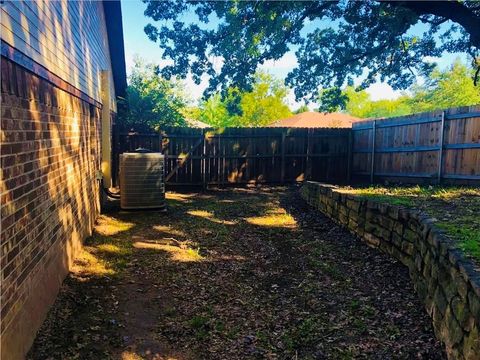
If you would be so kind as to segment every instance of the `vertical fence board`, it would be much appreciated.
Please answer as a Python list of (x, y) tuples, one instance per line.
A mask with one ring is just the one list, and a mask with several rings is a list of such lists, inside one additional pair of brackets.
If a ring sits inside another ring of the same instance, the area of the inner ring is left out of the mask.
[(357, 180), (366, 179), (368, 175), (373, 175), (366, 170), (366, 164), (372, 164), (372, 144), (375, 137), (374, 178), (380, 180), (400, 180), (404, 182), (439, 182), (445, 179), (462, 181), (467, 180), (480, 180), (480, 106), (473, 106), (446, 110), (443, 129), (442, 133), (442, 111), (438, 111), (388, 119), (382, 119), (376, 120), (376, 128), (374, 133), (372, 120), (353, 124), (352, 167), (352, 176)]
[[(353, 181), (368, 180), (371, 175), (371, 167), (374, 160), (374, 178), (378, 180), (399, 180), (403, 182), (480, 181), (480, 105), (446, 110), (442, 143), (442, 116), (443, 112), (439, 111), (396, 118), (376, 120), (376, 128), (373, 132), (373, 121), (365, 121), (354, 124), (352, 129), (296, 128), (227, 128), (222, 130), (185, 128), (163, 128), (160, 134), (118, 134), (115, 147), (118, 153), (135, 150), (140, 147), (162, 152), (166, 155), (165, 170), (168, 175), (174, 169), (184, 155), (190, 152), (199, 139), (204, 139), (205, 145), (194, 149), (185, 165), (179, 168), (168, 184), (175, 185), (270, 183), (288, 183), (308, 179), (341, 183), (347, 182), (351, 177)], [(375, 156), (372, 150), (375, 141)], [(119, 157), (115, 154), (114, 161)]]
[[(349, 129), (263, 128), (229, 128), (218, 130), (210, 129), (176, 128), (163, 128), (160, 134), (119, 134), (119, 152), (132, 151), (139, 147), (149, 148), (153, 151), (161, 151), (166, 155), (165, 170), (167, 175), (175, 169), (184, 155), (191, 153), (187, 161), (178, 168), (167, 184), (172, 185), (197, 185), (208, 184), (213, 185), (263, 183), (286, 183), (304, 180), (308, 177), (313, 180), (343, 183), (347, 181), (349, 158)], [(204, 140), (204, 145), (193, 149), (200, 138)]]

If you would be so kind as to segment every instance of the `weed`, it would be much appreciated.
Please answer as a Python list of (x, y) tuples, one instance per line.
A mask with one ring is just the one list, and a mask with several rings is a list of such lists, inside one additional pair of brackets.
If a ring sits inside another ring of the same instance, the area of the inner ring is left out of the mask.
[(209, 319), (205, 317), (197, 315), (190, 319), (189, 324), (191, 328), (196, 330), (207, 326)]
[(355, 318), (353, 321), (353, 326), (357, 329), (359, 333), (363, 334), (364, 333), (367, 331), (367, 326), (364, 320), (360, 318)]
[(365, 305), (362, 309), (363, 314), (367, 317), (371, 318), (375, 316), (376, 313), (375, 308), (369, 305)]
[(399, 329), (396, 325), (392, 324), (388, 324), (386, 328), (386, 333), (387, 333), (390, 340), (394, 340), (399, 337), (401, 333)]
[(290, 351), (312, 345), (315, 341), (317, 333), (317, 328), (318, 326), (316, 318), (309, 318), (304, 320), (296, 327), (287, 332), (283, 337), (283, 341), (286, 347)]
[(228, 330), (227, 334), (226, 332), (226, 337), (232, 340), (236, 339), (240, 331), (240, 326), (236, 325), (235, 326)]
[(176, 313), (176, 309), (173, 307), (169, 307), (165, 308), (164, 312), (164, 316), (167, 317), (171, 317), (175, 315)]
[(210, 330), (210, 328), (209, 319), (206, 317), (197, 315), (190, 319), (189, 324), (190, 328), (194, 331), (194, 335), (198, 340), (202, 340), (206, 338), (207, 337)]
[(352, 301), (351, 299), (350, 306), (349, 304), (350, 309), (352, 312), (358, 310), (360, 308), (360, 304), (359, 300), (355, 299), (353, 299)]
[(225, 325), (222, 321), (218, 320), (215, 323), (215, 331), (220, 332), (218, 333), (223, 333), (225, 330)]

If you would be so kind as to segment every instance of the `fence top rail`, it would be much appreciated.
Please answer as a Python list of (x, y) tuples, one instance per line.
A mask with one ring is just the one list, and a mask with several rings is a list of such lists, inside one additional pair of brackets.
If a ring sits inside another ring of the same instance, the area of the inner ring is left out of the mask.
[(179, 127), (166, 126), (161, 129), (160, 132), (164, 132), (171, 131), (176, 132), (180, 131), (204, 133), (212, 132), (220, 134), (227, 132), (227, 133), (248, 132), (252, 133), (257, 132), (264, 132), (279, 133), (287, 131), (296, 132), (308, 132), (306, 131), (315, 132), (345, 132), (350, 130), (350, 128), (334, 127), (236, 127), (214, 128), (205, 128)]
[[(387, 119), (376, 120), (376, 128), (384, 128), (402, 126), (421, 124), (438, 122), (442, 121), (440, 117), (436, 118), (430, 117), (431, 118), (427, 118), (409, 119), (404, 119), (394, 120), (395, 118), (392, 118), (393, 120)], [(373, 129), (373, 121), (363, 122), (357, 123), (352, 126), (352, 131), (369, 130)]]
[(480, 117), (480, 111), (476, 112), (474, 112), (458, 114), (446, 114), (445, 116), (445, 120), (453, 120), (469, 118), (476, 117)]
[(480, 117), (480, 106), (472, 106), (470, 107), (466, 107), (446, 109), (445, 111), (436, 111), (409, 115), (398, 117), (374, 119), (370, 119), (352, 124), (352, 131), (368, 130), (372, 129), (374, 120), (376, 123), (376, 128), (381, 128), (412, 125), (426, 123), (441, 122), (442, 118), (442, 113), (445, 113), (445, 121), (466, 119), (467, 118)]
[(267, 128), (227, 128), (219, 130), (220, 129), (203, 129), (180, 127), (165, 128), (158, 132), (147, 133), (127, 132), (119, 133), (120, 136), (137, 137), (157, 137), (162, 136), (167, 138), (170, 137), (186, 138), (190, 137), (195, 138), (203, 136), (210, 137), (249, 137), (253, 138), (258, 137), (272, 137), (284, 135), (288, 137), (293, 136), (309, 136), (313, 137), (338, 136), (347, 136), (351, 129), (349, 128), (286, 128), (275, 127)]

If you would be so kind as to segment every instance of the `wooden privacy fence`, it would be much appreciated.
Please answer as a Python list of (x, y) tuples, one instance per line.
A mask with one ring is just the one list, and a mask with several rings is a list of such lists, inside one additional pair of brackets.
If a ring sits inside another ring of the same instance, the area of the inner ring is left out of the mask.
[(117, 153), (129, 151), (142, 147), (165, 153), (165, 169), (167, 185), (214, 185), (259, 183), (286, 183), (300, 181), (307, 179), (345, 184), (349, 179), (351, 139), (351, 129), (275, 128), (226, 128), (221, 130), (172, 127), (163, 129), (159, 134), (119, 134)]
[(451, 181), (480, 181), (480, 106), (474, 106), (447, 110), (388, 119), (366, 121), (353, 124), (352, 175), (355, 179), (368, 178), (372, 183), (377, 180), (388, 179), (412, 182), (440, 182), (444, 179)]

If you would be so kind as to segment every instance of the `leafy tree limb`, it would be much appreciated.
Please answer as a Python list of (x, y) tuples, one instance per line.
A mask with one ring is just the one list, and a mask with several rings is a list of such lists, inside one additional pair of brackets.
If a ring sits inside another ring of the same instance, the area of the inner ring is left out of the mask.
[[(356, 78), (363, 78), (360, 90), (379, 80), (388, 82), (394, 89), (405, 89), (412, 85), (418, 75), (429, 76), (435, 65), (426, 61), (425, 57), (437, 57), (446, 52), (461, 52), (468, 53), (476, 65), (480, 56), (480, 9), (476, 1), (355, 1), (351, 0), (335, 1), (305, 1), (283, 2), (263, 1), (205, 2), (172, 0), (159, 2), (144, 0), (147, 4), (146, 15), (157, 21), (162, 21), (163, 25), (158, 27), (150, 24), (144, 29), (151, 40), (158, 42), (163, 51), (164, 58), (173, 60), (173, 65), (162, 68), (162, 74), (168, 77), (175, 74), (185, 78), (189, 72), (198, 83), (204, 73), (211, 77), (207, 94), (234, 86), (243, 89), (251, 89), (257, 67), (269, 60), (278, 60), (291, 49), (295, 49), (299, 64), (287, 77), (287, 85), (294, 87), (297, 98), (312, 99), (316, 96), (318, 88), (342, 87), (353, 83)], [(187, 23), (180, 21), (182, 14), (193, 10), (199, 20), (194, 23)], [(421, 35), (413, 36), (409, 29), (422, 22), (427, 28)], [(332, 106), (342, 105), (343, 99), (331, 96)], [(316, 27), (311, 31), (304, 32), (313, 21)]]

